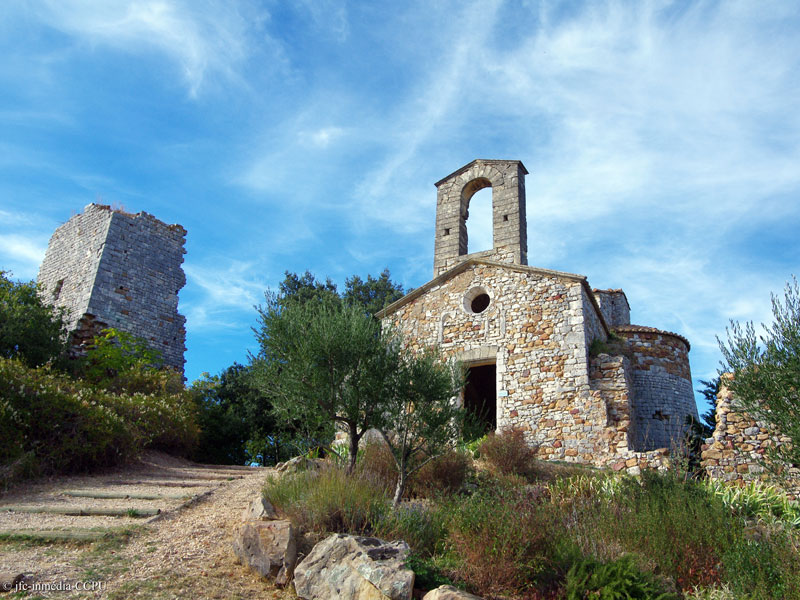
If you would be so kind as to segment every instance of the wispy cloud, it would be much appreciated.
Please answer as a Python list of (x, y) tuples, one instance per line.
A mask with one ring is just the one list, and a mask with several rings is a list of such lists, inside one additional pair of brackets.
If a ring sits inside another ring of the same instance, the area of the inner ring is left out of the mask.
[[(82, 0), (47, 0), (37, 6), (37, 15), (46, 24), (93, 46), (102, 46), (137, 54), (154, 51), (162, 54), (178, 64), (191, 95), (196, 95), (210, 72), (230, 80), (239, 80), (238, 68), (249, 56), (254, 33), (258, 31), (260, 44), (269, 46), (270, 39), (262, 27), (269, 16), (264, 10), (256, 11), (248, 3), (171, 0), (104, 0), (87, 2)], [(277, 52), (277, 45), (272, 45), (271, 51)]]
[(242, 313), (253, 314), (253, 307), (263, 300), (263, 293), (267, 285), (256, 277), (257, 270), (254, 263), (236, 260), (227, 260), (225, 266), (218, 265), (213, 267), (190, 264), (183, 265), (187, 278), (187, 286), (182, 293), (181, 308), (187, 314), (187, 328), (193, 330), (204, 330), (212, 328), (234, 328), (242, 326)]
[(38, 272), (38, 267), (44, 257), (47, 247), (47, 238), (39, 235), (27, 235), (8, 233), (0, 233), (0, 267), (12, 271), (15, 277), (21, 279), (34, 279)]

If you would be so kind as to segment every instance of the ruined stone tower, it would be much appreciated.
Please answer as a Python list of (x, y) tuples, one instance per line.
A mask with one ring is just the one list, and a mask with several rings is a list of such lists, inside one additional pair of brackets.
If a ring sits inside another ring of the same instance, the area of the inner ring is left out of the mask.
[(186, 284), (182, 267), (186, 230), (179, 225), (168, 225), (146, 213), (131, 214), (102, 205), (90, 204), (83, 211), (56, 229), (50, 240), (38, 277), (45, 300), (68, 311), (68, 327), (73, 333), (73, 346), (77, 350), (103, 328), (113, 327), (144, 339), (161, 354), (164, 364), (183, 373), (185, 345), (185, 318), (178, 313), (178, 292)]

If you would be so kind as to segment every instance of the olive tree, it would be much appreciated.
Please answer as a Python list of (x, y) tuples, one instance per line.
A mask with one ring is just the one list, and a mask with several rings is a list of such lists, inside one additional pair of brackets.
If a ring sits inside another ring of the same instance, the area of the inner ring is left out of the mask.
[(764, 332), (758, 335), (752, 321), (741, 325), (733, 320), (727, 330), (727, 342), (718, 340), (724, 359), (721, 372), (732, 374), (725, 378), (725, 385), (734, 393), (734, 409), (742, 411), (771, 428), (775, 433), (788, 437), (791, 443), (773, 446), (768, 453), (772, 466), (778, 469), (784, 466), (800, 466), (800, 294), (797, 279), (793, 278), (786, 286), (783, 301), (776, 296), (772, 295), (772, 312), (774, 321), (768, 325), (761, 324)]
[(453, 402), (463, 383), (462, 370), (457, 363), (446, 361), (432, 350), (415, 354), (402, 349), (399, 339), (389, 345), (397, 358), (390, 379), (391, 386), (382, 403), (383, 415), (382, 426), (378, 429), (391, 452), (398, 475), (393, 500), (395, 506), (400, 504), (409, 477), (429, 462), (454, 446), (459, 437), (464, 412)]
[(377, 321), (366, 314), (363, 308), (323, 296), (308, 302), (283, 302), (279, 296), (267, 294), (265, 304), (258, 307), (260, 327), (255, 330), (260, 349), (254, 360), (256, 384), (271, 397), (275, 414), (283, 420), (300, 420), (313, 423), (321, 429), (327, 423), (341, 426), (349, 435), (349, 472), (354, 469), (359, 441), (369, 429), (380, 426), (384, 417), (383, 403), (398, 358), (391, 351)]

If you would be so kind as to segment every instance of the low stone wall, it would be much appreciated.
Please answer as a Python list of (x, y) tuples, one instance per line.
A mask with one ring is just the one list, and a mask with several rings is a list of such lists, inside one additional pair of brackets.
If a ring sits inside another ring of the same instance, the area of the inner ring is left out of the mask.
[[(716, 412), (716, 428), (711, 438), (706, 439), (706, 443), (702, 446), (701, 463), (709, 478), (742, 484), (756, 480), (768, 482), (772, 479), (771, 473), (765, 468), (765, 459), (768, 449), (790, 441), (787, 437), (775, 434), (764, 423), (760, 423), (744, 412), (737, 410), (733, 394), (724, 384), (724, 380), (718, 394)], [(789, 484), (785, 481), (776, 482), (796, 497), (800, 497), (800, 469), (792, 468), (789, 474)]]

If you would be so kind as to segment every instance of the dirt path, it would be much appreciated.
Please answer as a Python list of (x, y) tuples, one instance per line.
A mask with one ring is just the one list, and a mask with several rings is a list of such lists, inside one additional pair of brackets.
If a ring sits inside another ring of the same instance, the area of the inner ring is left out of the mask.
[[(0, 515), (0, 573), (25, 573), (33, 575), (26, 582), (29, 598), (146, 598), (151, 599), (198, 598), (293, 598), (293, 593), (278, 590), (235, 562), (231, 549), (233, 535), (240, 522), (242, 512), (259, 493), (269, 472), (266, 468), (246, 470), (201, 466), (152, 453), (142, 464), (104, 476), (75, 478), (60, 478), (51, 482), (30, 484), (0, 498), (0, 506), (59, 509), (68, 506), (131, 508), (157, 507), (163, 511), (157, 517), (148, 519), (134, 518), (131, 513), (120, 517), (67, 515), (4, 511)], [(105, 535), (97, 541), (55, 541), (46, 539), (48, 531), (79, 535), (82, 531)], [(131, 496), (163, 496), (157, 499), (118, 498), (127, 492)], [(33, 536), (44, 532), (45, 540), (25, 539), (26, 532)], [(86, 498), (93, 494), (115, 498)], [(68, 491), (79, 495), (66, 496)]]

